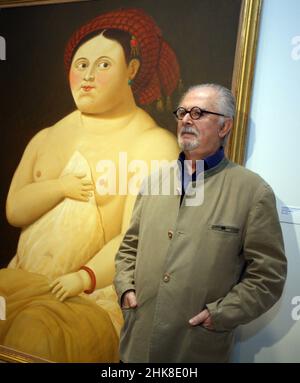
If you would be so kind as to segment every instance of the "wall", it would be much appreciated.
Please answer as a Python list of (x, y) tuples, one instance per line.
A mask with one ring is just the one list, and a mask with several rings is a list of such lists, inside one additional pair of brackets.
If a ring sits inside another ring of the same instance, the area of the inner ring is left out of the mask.
[(288, 259), (288, 277), (282, 299), (267, 313), (250, 324), (240, 328), (237, 333), (237, 343), (234, 351), (233, 362), (300, 362), (300, 204), (300, 161), (299, 157), (300, 127), (300, 0), (264, 0), (263, 5), (257, 59), (255, 71), (253, 95), (251, 107), (246, 159), (246, 167), (260, 174), (273, 188), (276, 195), (279, 214), (283, 231), (286, 251)]

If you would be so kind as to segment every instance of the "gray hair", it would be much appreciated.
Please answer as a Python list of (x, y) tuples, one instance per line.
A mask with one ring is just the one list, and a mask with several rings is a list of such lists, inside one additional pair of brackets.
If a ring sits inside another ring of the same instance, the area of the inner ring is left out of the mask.
[(235, 99), (231, 91), (227, 88), (218, 84), (210, 83), (206, 83), (208, 84), (195, 85), (190, 87), (185, 93), (182, 98), (183, 99), (189, 92), (194, 91), (199, 91), (205, 88), (209, 88), (215, 90), (218, 96), (216, 101), (215, 106), (217, 109), (216, 111), (220, 113), (225, 115), (225, 116), (233, 119), (235, 115), (235, 110), (236, 104)]

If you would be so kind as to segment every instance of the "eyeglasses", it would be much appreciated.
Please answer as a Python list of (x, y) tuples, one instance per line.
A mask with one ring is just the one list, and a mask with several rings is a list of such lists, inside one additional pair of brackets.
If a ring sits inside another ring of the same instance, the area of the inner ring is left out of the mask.
[(208, 114), (212, 114), (220, 116), (227, 117), (223, 114), (222, 114), (205, 110), (195, 106), (188, 110), (182, 107), (177, 108), (174, 112), (173, 112), (176, 117), (178, 120), (182, 120), (187, 113), (189, 113), (192, 119), (195, 120), (200, 119), (201, 116), (206, 113)]

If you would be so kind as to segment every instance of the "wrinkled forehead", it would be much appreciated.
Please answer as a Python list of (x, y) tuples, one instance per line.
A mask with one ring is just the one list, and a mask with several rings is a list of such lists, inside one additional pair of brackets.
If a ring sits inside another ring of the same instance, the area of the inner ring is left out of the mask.
[(204, 109), (208, 109), (213, 107), (216, 105), (217, 101), (217, 95), (216, 91), (210, 88), (200, 88), (202, 89), (193, 90), (189, 91), (182, 99), (179, 105), (185, 108), (190, 108), (194, 106), (197, 106)]
[(73, 58), (73, 62), (80, 58), (86, 58), (90, 60), (94, 60), (102, 56), (110, 58), (117, 61), (120, 57), (124, 56), (123, 48), (117, 41), (106, 38), (102, 33), (81, 44), (76, 51)]

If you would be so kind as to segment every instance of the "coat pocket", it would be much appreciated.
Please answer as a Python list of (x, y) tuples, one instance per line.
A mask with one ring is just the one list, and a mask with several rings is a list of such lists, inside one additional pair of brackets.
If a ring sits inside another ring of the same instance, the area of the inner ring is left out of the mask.
[(191, 339), (190, 350), (192, 355), (192, 359), (200, 362), (213, 363), (223, 363), (229, 362), (230, 356), (232, 350), (233, 344), (233, 334), (231, 331), (227, 331), (221, 332), (213, 330), (209, 330), (201, 326), (195, 326), (190, 329), (190, 335)]
[(239, 234), (240, 230), (238, 227), (231, 226), (227, 225), (218, 224), (214, 224), (212, 225), (211, 226), (211, 230), (224, 233), (233, 234)]
[(130, 356), (131, 352), (132, 344), (134, 342), (134, 338), (133, 334), (132, 334), (136, 317), (136, 308), (125, 308), (127, 309), (122, 309), (122, 311), (124, 319), (124, 324), (121, 331), (120, 338), (120, 348), (119, 348), (121, 360), (126, 361), (130, 360)]
[(123, 345), (127, 344), (128, 340), (130, 337), (132, 329), (135, 319), (136, 313), (136, 309), (134, 308), (122, 308), (122, 312), (124, 320), (124, 324), (123, 325), (120, 336), (121, 346), (123, 343)]

